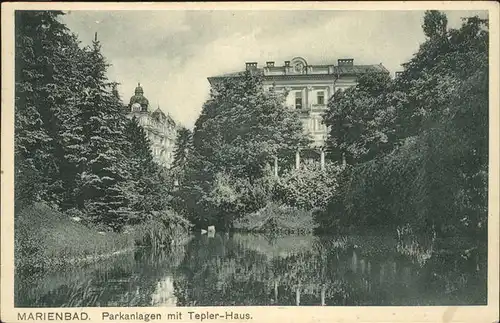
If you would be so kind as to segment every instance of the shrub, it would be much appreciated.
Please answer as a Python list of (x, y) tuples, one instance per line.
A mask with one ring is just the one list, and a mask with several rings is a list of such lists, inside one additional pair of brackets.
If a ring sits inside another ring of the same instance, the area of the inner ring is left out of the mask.
[(287, 233), (310, 233), (315, 229), (316, 225), (313, 219), (311, 212), (284, 205), (282, 205), (275, 203), (268, 203), (266, 206), (253, 213), (244, 216), (234, 222), (234, 228), (241, 231), (260, 232)]
[(208, 186), (203, 188), (199, 187), (186, 191), (188, 194), (181, 200), (186, 201), (188, 196), (192, 199), (197, 196), (196, 204), (190, 208), (190, 217), (194, 223), (201, 227), (212, 225), (226, 230), (230, 229), (234, 220), (241, 216), (255, 211), (263, 207), (269, 202), (271, 198), (273, 182), (270, 178), (263, 178), (252, 181), (247, 178), (239, 178), (227, 173), (219, 172), (214, 177), (213, 183)]
[(295, 207), (306, 210), (319, 209), (324, 208), (335, 193), (338, 185), (336, 176), (341, 172), (341, 167), (328, 163), (325, 170), (321, 170), (319, 164), (314, 162), (306, 162), (298, 169), (293, 169), (286, 172), (280, 177), (275, 186), (274, 191), (275, 200), (279, 201), (289, 206)]
[(172, 210), (168, 210), (161, 212), (156, 212), (152, 218), (137, 226), (133, 227), (136, 245), (149, 246), (155, 248), (162, 248), (169, 247), (182, 243), (187, 237), (191, 224)]

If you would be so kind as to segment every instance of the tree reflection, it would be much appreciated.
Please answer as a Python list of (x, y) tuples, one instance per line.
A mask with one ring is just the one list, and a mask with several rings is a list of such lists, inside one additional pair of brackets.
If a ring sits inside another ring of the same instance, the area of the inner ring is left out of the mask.
[[(178, 269), (180, 279), (176, 281), (175, 288), (179, 306), (254, 305), (327, 305), (345, 306), (366, 305), (430, 305), (459, 304), (484, 304), (486, 292), (486, 271), (476, 271), (476, 264), (486, 262), (479, 257), (469, 259), (470, 267), (459, 261), (460, 253), (449, 251), (445, 253), (434, 252), (430, 260), (423, 264), (397, 251), (395, 243), (377, 237), (327, 238), (316, 237), (306, 243), (303, 236), (267, 237), (260, 235), (236, 235), (231, 238), (217, 235), (212, 239), (204, 237), (192, 241), (186, 248), (186, 256)], [(471, 287), (477, 291), (474, 296), (468, 291)]]
[(397, 244), (386, 237), (368, 236), (331, 237), (300, 236), (272, 236), (237, 234), (233, 236), (215, 234), (212, 238), (205, 235), (197, 236), (186, 244), (168, 252), (157, 250), (143, 249), (95, 264), (51, 272), (40, 273), (35, 276), (16, 276), (15, 305), (25, 307), (54, 307), (69, 306), (73, 307), (116, 306), (188, 306), (291, 305), (364, 306), (433, 305), (475, 305), (486, 304), (487, 248), (467, 248), (468, 243), (463, 241), (437, 241), (427, 257), (401, 251)]

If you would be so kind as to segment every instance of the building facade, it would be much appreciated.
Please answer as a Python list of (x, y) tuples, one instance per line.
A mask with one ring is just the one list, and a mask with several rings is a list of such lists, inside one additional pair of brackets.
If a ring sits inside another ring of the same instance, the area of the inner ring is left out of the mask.
[(129, 119), (136, 118), (141, 126), (145, 129), (151, 144), (151, 149), (153, 156), (155, 162), (165, 167), (170, 168), (174, 159), (175, 142), (177, 133), (177, 126), (175, 122), (170, 116), (162, 111), (159, 106), (153, 111), (151, 111), (148, 99), (144, 96), (144, 92), (142, 87), (139, 83), (135, 90), (135, 94), (130, 99), (129, 105), (127, 107), (127, 116)]
[[(388, 70), (381, 64), (373, 65), (355, 65), (353, 59), (338, 59), (337, 64), (317, 65), (309, 65), (303, 57), (296, 57), (289, 61), (285, 61), (284, 65), (278, 66), (272, 61), (268, 61), (265, 66), (261, 67), (255, 62), (246, 62), (246, 71), (263, 76), (264, 88), (288, 93), (286, 97), (286, 103), (289, 108), (299, 110), (305, 131), (310, 135), (312, 142), (312, 148), (323, 150), (328, 131), (327, 127), (322, 123), (323, 115), (327, 108), (328, 101), (337, 90), (343, 90), (355, 85), (357, 77), (361, 74), (372, 72), (389, 74)], [(207, 80), (212, 84), (223, 78), (232, 77), (240, 77), (244, 75), (244, 71), (211, 77)]]

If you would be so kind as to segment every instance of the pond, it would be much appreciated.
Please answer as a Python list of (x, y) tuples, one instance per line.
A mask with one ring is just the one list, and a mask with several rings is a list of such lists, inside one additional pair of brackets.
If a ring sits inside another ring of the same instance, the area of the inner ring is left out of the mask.
[(183, 306), (296, 305), (356, 306), (439, 305), (486, 305), (487, 282), (486, 247), (472, 248), (465, 239), (438, 240), (424, 247), (409, 243), (399, 245), (392, 237), (371, 235), (327, 236), (299, 235), (272, 236), (260, 234), (216, 234), (211, 236), (195, 235), (184, 245), (167, 252), (144, 248), (97, 263), (64, 270), (15, 275), (15, 307)]

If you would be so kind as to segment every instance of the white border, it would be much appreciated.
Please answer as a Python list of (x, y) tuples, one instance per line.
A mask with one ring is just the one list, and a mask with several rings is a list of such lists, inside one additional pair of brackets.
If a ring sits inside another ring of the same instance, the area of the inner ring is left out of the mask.
[[(29, 309), (13, 308), (13, 251), (14, 247), (13, 230), (13, 145), (14, 119), (13, 101), (14, 95), (13, 45), (14, 35), (13, 14), (15, 9), (96, 10), (282, 10), (303, 10), (307, 9), (326, 10), (425, 10), (429, 9), (448, 10), (488, 10), (490, 23), (490, 100), (489, 161), (488, 276), (488, 306), (468, 306), (384, 307), (227, 307), (223, 310), (251, 313), (254, 322), (462, 322), (491, 322), (499, 320), (499, 184), (499, 126), (499, 54), (499, 4), (495, 2), (461, 2), (416, 2), (257, 2), (241, 3), (235, 2), (207, 3), (38, 3), (2, 3), (1, 23), (2, 29), (2, 56), (1, 163), (1, 246), (1, 293), (0, 297), (1, 311), (0, 319), (4, 322), (17, 322), (17, 312), (25, 312)], [(89, 315), (92, 321), (99, 322), (103, 311), (129, 313), (142, 312), (167, 314), (182, 310), (186, 319), (188, 311), (204, 312), (214, 310), (210, 307), (206, 308), (198, 307), (168, 309), (164, 308), (140, 307), (142, 308), (92, 308), (68, 309), (74, 312), (86, 311)], [(42, 312), (51, 312), (58, 309), (42, 308), (35, 311)], [(176, 322), (187, 322), (191, 320), (184, 320)]]

